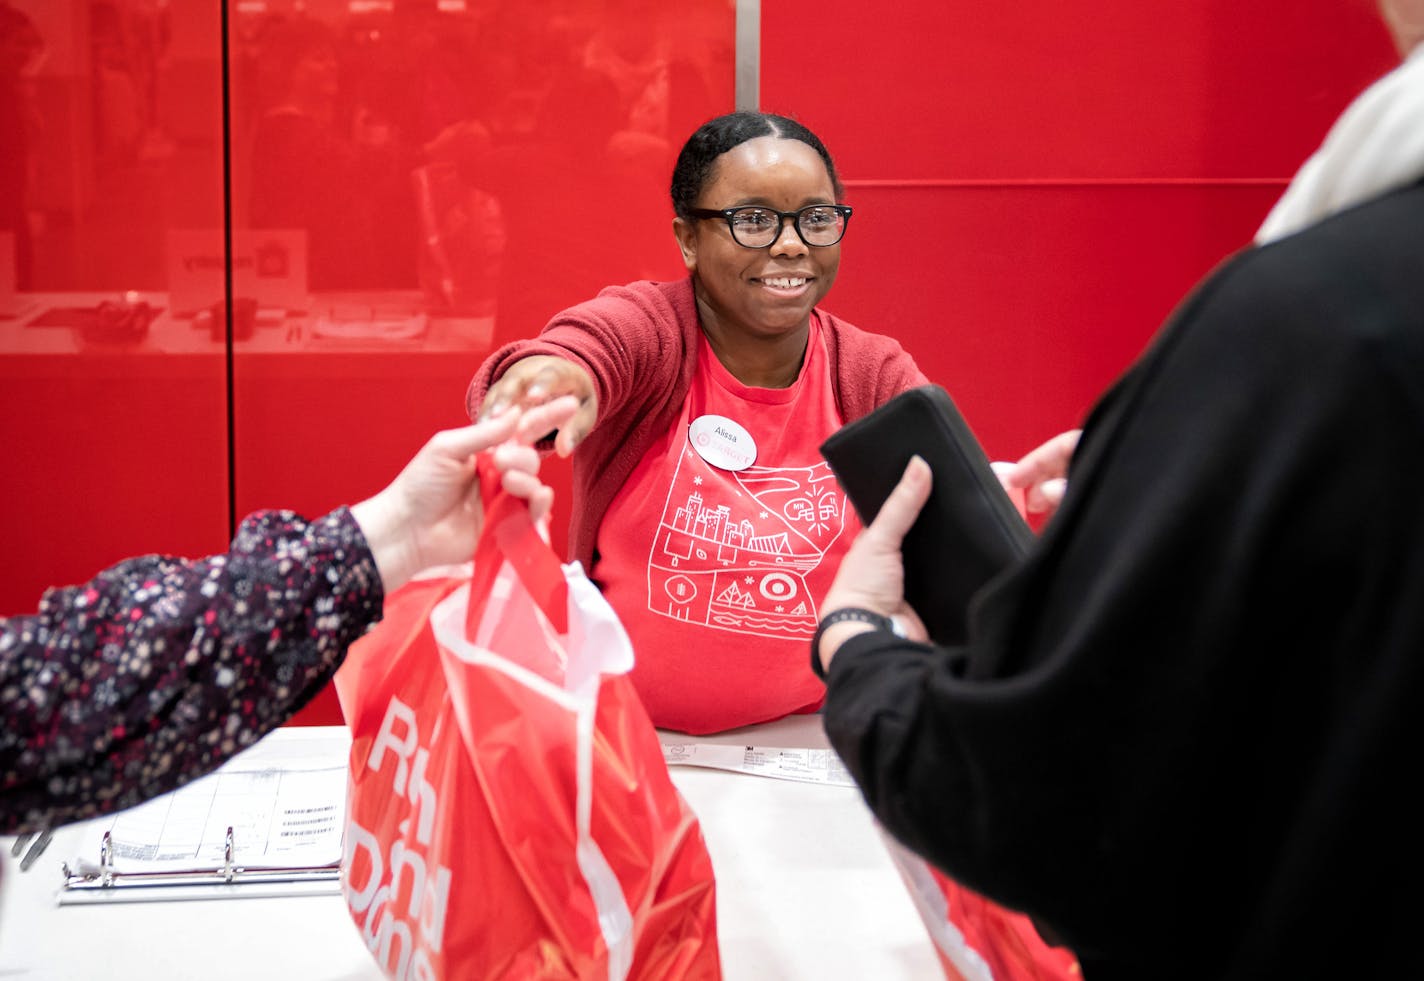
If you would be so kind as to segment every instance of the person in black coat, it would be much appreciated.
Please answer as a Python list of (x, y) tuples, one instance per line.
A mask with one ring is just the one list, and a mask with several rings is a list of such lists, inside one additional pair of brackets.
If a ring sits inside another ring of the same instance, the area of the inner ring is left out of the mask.
[[(1074, 950), (1088, 979), (1417, 977), (1416, 928), (1421, 916), (1421, 809), (1413, 789), (1424, 743), (1424, 515), (1412, 492), (1424, 483), (1424, 0), (1381, 0), (1405, 61), (1348, 108), (1266, 221), (1256, 243), (1197, 286), (1144, 355), (1091, 412), (1073, 454), (1063, 503), (1024, 562), (987, 585), (974, 600), (971, 638), (964, 649), (935, 648), (903, 599), (900, 542), (929, 493), (929, 468), (913, 460), (896, 492), (848, 554), (822, 606), (824, 629), (814, 654), (828, 675), (825, 729), (882, 824), (902, 842), (966, 885), (1027, 914)], [(907, 638), (871, 621), (894, 615)]]

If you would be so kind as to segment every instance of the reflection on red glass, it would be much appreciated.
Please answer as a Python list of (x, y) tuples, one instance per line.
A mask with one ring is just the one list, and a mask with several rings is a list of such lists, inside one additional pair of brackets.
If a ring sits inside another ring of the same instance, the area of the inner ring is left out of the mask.
[[(470, 375), (496, 343), (535, 333), (551, 315), (613, 283), (685, 275), (672, 233), (668, 185), (675, 154), (695, 126), (733, 106), (734, 7), (723, 0), (695, 0), (673, 6), (638, 0), (557, 0), (532, 11), (526, 3), (444, 4), (398, 0), (380, 3), (239, 4), (231, 11), (234, 236), (303, 233), (301, 300), (275, 301), (261, 283), (255, 333), (235, 346), (236, 510), (282, 505), (313, 514), (376, 490), (432, 431), (464, 422), (463, 394)], [(324, 695), (299, 721), (334, 721), (336, 704)], [(568, 467), (560, 460), (548, 476), (567, 501)], [(562, 551), (566, 514), (556, 514), (551, 528)]]
[[(28, 463), (4, 483), (2, 530), (15, 561), (0, 569), (0, 611), (32, 610), (45, 586), (76, 581), (125, 556), (157, 550), (194, 555), (224, 548), (230, 516), (268, 505), (315, 513), (366, 494), (435, 429), (461, 423), (467, 376), (500, 337), (530, 334), (554, 311), (609, 284), (648, 275), (681, 276), (665, 193), (673, 150), (700, 120), (731, 108), (734, 12), (723, 0), (698, 0), (669, 12), (650, 2), (555, 0), (533, 15), (523, 3), (250, 1), (228, 4), (229, 51), (223, 52), (221, 10), (160, 0), (0, 0), (0, 434), (10, 459)], [(229, 188), (224, 193), (222, 59), (231, 73)], [(235, 499), (229, 501), (229, 397), (233, 408)], [(227, 343), (236, 354), (232, 392), (227, 389)]]
[(711, 0), (670, 12), (645, 0), (557, 4), (535, 17), (520, 3), (467, 6), (405, 1), (356, 5), (324, 17), (255, 3), (234, 8), (235, 189), (240, 227), (306, 230), (311, 291), (410, 290), (410, 302), (428, 313), (492, 318), (496, 339), (531, 334), (553, 313), (607, 285), (645, 276), (678, 276), (682, 272), (670, 231), (666, 188), (675, 152), (698, 123), (731, 107), (734, 11)]
[[(30, 289), (33, 259), (28, 215), (29, 197), (29, 174), (33, 165), (32, 134), (36, 127), (36, 115), (30, 73), (44, 51), (44, 42), (34, 21), (22, 12), (6, 5), (0, 7), (0, 142), (6, 149), (0, 156), (0, 299), (8, 295), (12, 304), (15, 288)], [(0, 313), (12, 308), (7, 305)]]
[(0, 0), (0, 427), (0, 441), (12, 466), (0, 487), (0, 534), (9, 560), (0, 565), (0, 613), (33, 612), (45, 587), (81, 581), (122, 558), (156, 551), (195, 555), (221, 550), (228, 537), (226, 398), (222, 344), (173, 313), (166, 288), (171, 267), (170, 232), (183, 228), (217, 228), (217, 265), (194, 273), (204, 280), (209, 303), (223, 299), (220, 12), (207, 5), (138, 0)]

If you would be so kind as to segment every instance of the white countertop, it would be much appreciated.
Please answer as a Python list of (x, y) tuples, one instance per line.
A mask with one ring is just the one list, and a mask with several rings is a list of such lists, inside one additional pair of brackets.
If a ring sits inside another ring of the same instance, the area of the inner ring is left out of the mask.
[[(726, 981), (942, 979), (943, 975), (927, 934), (857, 792), (852, 787), (788, 780), (702, 767), (673, 766), (674, 781), (699, 818), (717, 876), (719, 942)], [(11, 839), (2, 839), (5, 870), (0, 882), (0, 981), (52, 981), (102, 978), (117, 981), (300, 979), (307, 981), (374, 981), (382, 976), (361, 941), (340, 895), (58, 905), (59, 863), (77, 856), (83, 828), (61, 828), (37, 865), (22, 874), (10, 853)], [(664, 733), (665, 741), (788, 748), (822, 748), (826, 745), (818, 716), (803, 716), (700, 739)]]

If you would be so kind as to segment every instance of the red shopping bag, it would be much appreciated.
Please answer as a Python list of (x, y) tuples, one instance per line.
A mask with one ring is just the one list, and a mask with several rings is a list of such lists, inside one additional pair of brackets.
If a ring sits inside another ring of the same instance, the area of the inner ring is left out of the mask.
[(956, 882), (885, 834), (881, 834), (932, 938), (947, 981), (1081, 981), (1082, 974), (1075, 955), (1066, 948), (1046, 943), (1028, 916), (1005, 908)]
[[(632, 661), (630, 644), (614, 613), (576, 564), (563, 568), (533, 526), (523, 502), (497, 491), (487, 495), (486, 522), (472, 568), (410, 583), (387, 598), (383, 623), (355, 646), (336, 679), (341, 706), (353, 734), (342, 889), (352, 917), (383, 971), (398, 979), (719, 979), (713, 871), (696, 818), (671, 783), (654, 730), (626, 675)], [(485, 490), (496, 491), (487, 469)]]

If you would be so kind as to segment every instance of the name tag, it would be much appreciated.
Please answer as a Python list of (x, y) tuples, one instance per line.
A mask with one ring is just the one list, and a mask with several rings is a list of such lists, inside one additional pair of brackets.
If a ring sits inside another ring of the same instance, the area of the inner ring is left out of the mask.
[(752, 466), (756, 459), (757, 447), (750, 433), (742, 426), (730, 419), (717, 415), (704, 415), (693, 421), (689, 427), (688, 439), (695, 451), (710, 465), (726, 471), (737, 472)]

